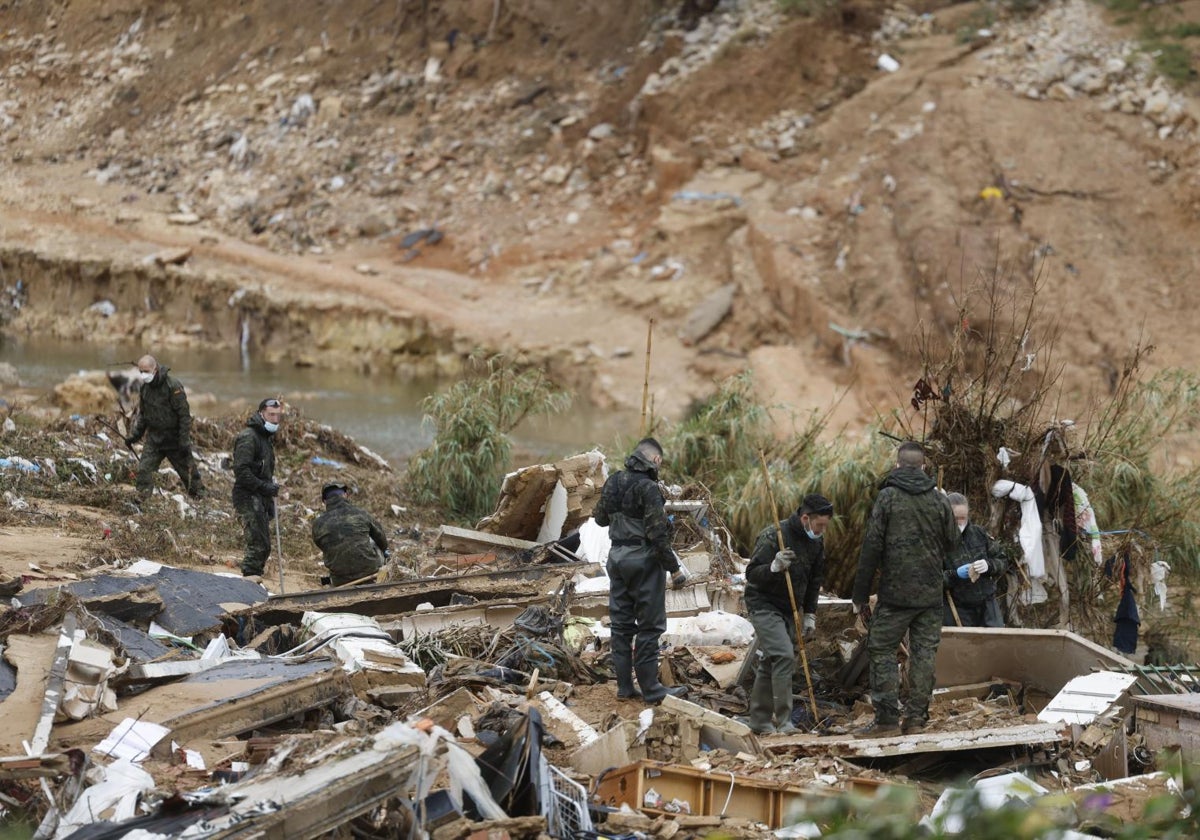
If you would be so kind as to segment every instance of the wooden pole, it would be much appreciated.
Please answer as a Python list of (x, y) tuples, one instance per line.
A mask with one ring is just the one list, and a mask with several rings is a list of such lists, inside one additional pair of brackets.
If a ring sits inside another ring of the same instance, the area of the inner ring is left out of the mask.
[[(818, 725), (819, 719), (803, 635), (802, 622), (795, 595), (790, 569), (783, 571), (792, 610), (798, 651), (806, 681), (814, 729)], [(778, 546), (781, 551), (786, 550), (777, 508), (770, 482), (769, 472), (764, 453), (760, 451), (760, 459), (766, 491), (772, 515), (776, 525)]]
[(645, 437), (648, 433), (647, 423), (649, 395), (649, 383), (651, 364), (652, 336), (655, 320), (651, 318), (648, 323), (645, 362), (645, 368), (642, 400), (640, 437)]

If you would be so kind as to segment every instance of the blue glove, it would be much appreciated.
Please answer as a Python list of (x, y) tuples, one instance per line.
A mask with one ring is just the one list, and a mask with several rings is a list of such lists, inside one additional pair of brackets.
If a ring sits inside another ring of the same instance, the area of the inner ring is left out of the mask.
[(959, 578), (964, 579), (968, 579), (970, 575), (971, 564), (964, 564), (957, 568), (956, 573)]

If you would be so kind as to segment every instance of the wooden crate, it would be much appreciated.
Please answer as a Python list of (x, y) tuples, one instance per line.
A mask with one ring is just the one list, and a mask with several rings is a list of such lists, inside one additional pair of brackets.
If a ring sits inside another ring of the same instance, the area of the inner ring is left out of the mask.
[(814, 797), (830, 795), (826, 791), (807, 789), (720, 771), (703, 771), (689, 767), (650, 761), (641, 761), (613, 771), (605, 775), (597, 788), (597, 797), (601, 804), (616, 807), (626, 804), (635, 809), (653, 815), (670, 813), (662, 809), (644, 807), (645, 795), (651, 788), (660, 795), (665, 804), (677, 799), (688, 803), (690, 815), (721, 816), (758, 821), (773, 829), (783, 826), (785, 819), (793, 823), (806, 809), (806, 802)]

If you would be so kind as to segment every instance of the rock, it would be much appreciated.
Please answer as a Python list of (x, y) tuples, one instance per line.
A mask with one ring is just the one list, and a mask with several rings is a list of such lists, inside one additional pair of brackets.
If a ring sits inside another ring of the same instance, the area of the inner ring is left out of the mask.
[(1163, 90), (1156, 90), (1149, 95), (1145, 100), (1142, 111), (1146, 115), (1154, 119), (1158, 118), (1165, 114), (1171, 104), (1170, 92)]
[(188, 226), (200, 223), (201, 217), (194, 213), (176, 213), (168, 215), (166, 218), (170, 224)]
[(9, 387), (16, 387), (20, 385), (19, 375), (16, 369), (12, 364), (5, 362), (0, 362), (0, 386)]
[(1070, 88), (1089, 94), (1097, 93), (1107, 88), (1107, 81), (1093, 68), (1086, 68), (1070, 75), (1065, 82)]
[(1072, 87), (1065, 83), (1061, 82), (1054, 82), (1047, 90), (1046, 94), (1047, 98), (1058, 101), (1067, 101), (1075, 98), (1077, 92)]
[(161, 266), (172, 265), (179, 265), (184, 263), (192, 256), (193, 250), (189, 247), (181, 247), (179, 248), (167, 249), (154, 254), (152, 258), (153, 262)]
[(112, 301), (106, 299), (98, 301), (87, 307), (86, 311), (90, 313), (94, 313), (106, 318), (110, 317), (116, 313), (117, 309), (115, 305)]
[(611, 138), (615, 134), (615, 130), (612, 124), (606, 122), (595, 125), (588, 132), (588, 138), (595, 141), (600, 141)]
[(379, 271), (369, 264), (365, 263), (361, 263), (355, 266), (355, 269), (358, 273), (369, 276), (375, 276), (379, 274)]
[(1126, 62), (1119, 58), (1111, 58), (1105, 62), (1104, 70), (1107, 75), (1112, 76), (1118, 76), (1124, 73), (1127, 68)]
[(549, 185), (560, 186), (565, 183), (570, 176), (571, 172), (571, 168), (564, 165), (551, 165), (542, 171), (541, 176), (541, 180)]
[(127, 142), (127, 134), (126, 129), (122, 127), (118, 127), (111, 132), (108, 138), (109, 144), (115, 147), (120, 148), (125, 146)]
[(327, 96), (322, 98), (319, 104), (317, 112), (317, 120), (322, 123), (337, 120), (342, 116), (343, 110), (343, 101), (341, 97), (337, 96)]
[(737, 283), (730, 283), (722, 286), (695, 306), (688, 315), (679, 333), (680, 340), (686, 345), (694, 345), (713, 331), (730, 313), (737, 289)]
[(94, 207), (96, 202), (90, 199), (76, 196), (72, 198), (70, 202), (72, 208), (78, 210), (86, 210)]
[(390, 221), (382, 215), (377, 213), (370, 213), (363, 217), (357, 224), (357, 229), (360, 235), (366, 237), (376, 237), (384, 234), (395, 227), (395, 223)]

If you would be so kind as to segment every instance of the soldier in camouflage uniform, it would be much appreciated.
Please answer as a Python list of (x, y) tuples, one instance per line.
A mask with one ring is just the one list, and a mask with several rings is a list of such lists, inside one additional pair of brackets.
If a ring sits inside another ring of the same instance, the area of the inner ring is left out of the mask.
[[(757, 537), (752, 557), (746, 571), (745, 604), (756, 635), (755, 679), (749, 702), (749, 726), (757, 734), (790, 734), (797, 731), (791, 720), (793, 704), (793, 680), (797, 655), (795, 619), (784, 575), (791, 577), (798, 608), (803, 612), (801, 632), (806, 640), (815, 633), (818, 596), (826, 572), (822, 535), (833, 514), (833, 506), (824, 496), (809, 493), (796, 511), (779, 525), (768, 525)], [(783, 533), (785, 549), (779, 550), (779, 530)]]
[[(684, 688), (662, 686), (658, 676), (659, 640), (666, 628), (665, 577), (671, 573), (673, 586), (681, 586), (687, 579), (672, 548), (672, 529), (664, 510), (665, 500), (657, 481), (663, 454), (662, 446), (651, 437), (641, 441), (625, 462), (625, 470), (616, 472), (607, 479), (593, 513), (596, 524), (609, 527), (612, 545), (607, 562), (610, 590), (611, 648), (619, 698), (626, 699), (640, 696), (649, 704), (657, 704), (668, 694), (678, 696), (685, 692)], [(641, 690), (640, 695), (633, 685), (634, 672)]]
[[(951, 505), (956, 524), (961, 533), (961, 553), (948, 559), (944, 573), (948, 598), (952, 598), (961, 624), (970, 627), (1004, 627), (1004, 621), (995, 597), (996, 581), (1008, 571), (1008, 562), (998, 542), (993, 539), (978, 525), (969, 522), (969, 502), (962, 494), (952, 493), (946, 496)], [(947, 600), (943, 617), (943, 626), (955, 626), (954, 614)]]
[(323, 561), (329, 571), (332, 586), (339, 586), (356, 581), (373, 574), (380, 568), (388, 550), (387, 538), (377, 521), (366, 511), (350, 503), (346, 496), (348, 488), (343, 484), (329, 483), (322, 488), (322, 499), (327, 509), (315, 519), (312, 526), (312, 538), (323, 554)]
[(154, 356), (146, 355), (138, 360), (137, 365), (141, 381), (139, 415), (125, 443), (131, 447), (146, 435), (138, 465), (136, 484), (138, 493), (145, 500), (153, 491), (155, 474), (164, 458), (170, 462), (190, 496), (197, 499), (204, 495), (200, 474), (191, 452), (191, 412), (184, 387), (177, 379), (169, 375), (169, 369), (159, 365)]
[(273, 479), (275, 463), (272, 436), (278, 431), (282, 416), (282, 405), (278, 399), (268, 398), (260, 402), (258, 411), (247, 420), (246, 427), (238, 435), (233, 445), (232, 464), (235, 478), (232, 494), (233, 505), (243, 524), (245, 540), (245, 551), (241, 569), (244, 576), (262, 575), (271, 550), (270, 521), (275, 517), (276, 509), (275, 501), (280, 489)]
[[(876, 722), (866, 733), (876, 737), (923, 730), (928, 718), (928, 708), (934, 683), (934, 659), (940, 642), (945, 560), (957, 554), (960, 540), (950, 503), (924, 471), (925, 457), (921, 445), (909, 441), (899, 446), (897, 466), (884, 481), (871, 512), (862, 544), (852, 600), (869, 626), (868, 648), (871, 692)], [(910, 688), (902, 727), (900, 719), (897, 649), (908, 631), (910, 644), (909, 671)], [(868, 603), (877, 570), (880, 574), (877, 608), (873, 620)]]

